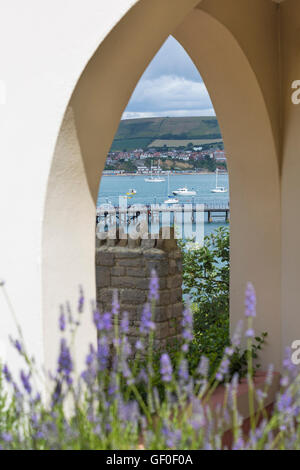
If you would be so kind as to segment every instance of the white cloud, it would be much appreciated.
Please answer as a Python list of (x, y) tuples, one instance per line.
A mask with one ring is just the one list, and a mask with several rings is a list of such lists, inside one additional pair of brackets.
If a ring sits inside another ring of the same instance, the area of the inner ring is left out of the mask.
[(206, 109), (186, 110), (177, 109), (179, 110), (169, 110), (158, 112), (129, 112), (125, 111), (122, 116), (122, 119), (133, 119), (140, 118), (163, 117), (173, 117), (196, 116), (215, 116), (215, 111), (211, 108)]
[(170, 37), (165, 43), (152, 61), (139, 82), (133, 94), (123, 115), (123, 119), (137, 117), (174, 116), (186, 116), (215, 115), (212, 103), (204, 83), (191, 59), (180, 45), (174, 38)]
[(142, 81), (136, 89), (126, 110), (124, 115), (131, 115), (135, 113), (160, 116), (165, 115), (171, 116), (188, 115), (214, 115), (213, 107), (205, 86), (203, 82), (189, 80), (182, 77), (165, 75), (154, 79), (147, 79)]

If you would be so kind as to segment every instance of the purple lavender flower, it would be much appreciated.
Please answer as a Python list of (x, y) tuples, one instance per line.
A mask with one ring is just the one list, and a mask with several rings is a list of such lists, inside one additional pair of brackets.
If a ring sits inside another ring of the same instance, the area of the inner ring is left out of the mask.
[(146, 303), (143, 309), (141, 319), (140, 329), (141, 333), (145, 334), (149, 334), (150, 331), (155, 329), (155, 325), (153, 321), (152, 320), (152, 315), (151, 308), (149, 303)]
[(119, 405), (119, 413), (120, 419), (126, 423), (130, 422), (133, 423), (137, 423), (139, 419), (139, 414), (138, 405), (136, 401), (131, 401), (127, 403), (124, 403), (124, 402), (120, 400)]
[(291, 359), (292, 355), (292, 351), (290, 347), (287, 347), (285, 350), (285, 355), (283, 361), (283, 368), (287, 371), (292, 374), (294, 374), (298, 373), (298, 369), (296, 365), (294, 364), (293, 363)]
[(31, 394), (32, 388), (30, 382), (30, 373), (26, 375), (24, 371), (22, 370), (21, 369), (20, 376), (21, 380), (24, 388), (29, 395)]
[(110, 376), (110, 378), (108, 390), (108, 394), (109, 396), (113, 396), (118, 392), (117, 379), (116, 375), (115, 373), (111, 373)]
[(182, 437), (182, 433), (180, 429), (174, 430), (175, 431), (169, 429), (169, 427), (165, 424), (163, 428), (162, 429), (162, 433), (165, 437), (166, 446), (169, 448), (178, 448), (179, 445)]
[(128, 312), (125, 311), (123, 314), (120, 327), (121, 327), (122, 334), (123, 333), (128, 333), (129, 331), (129, 325)]
[(273, 379), (274, 369), (274, 365), (272, 364), (270, 364), (268, 368), (266, 377), (265, 382), (265, 383), (267, 386), (271, 386)]
[(23, 348), (21, 343), (18, 339), (14, 340), (14, 339), (10, 337), (10, 339), (11, 343), (20, 354), (23, 354), (24, 353)]
[(139, 351), (141, 351), (143, 348), (143, 344), (141, 340), (137, 340), (135, 346), (135, 348)]
[(12, 377), (7, 365), (4, 365), (3, 370), (4, 375), (5, 379), (8, 383), (10, 383), (12, 379)]
[(183, 381), (187, 382), (189, 378), (188, 364), (186, 359), (182, 359), (180, 363), (178, 372), (179, 378)]
[(160, 371), (162, 376), (162, 380), (167, 383), (172, 381), (172, 374), (173, 370), (172, 369), (172, 365), (168, 354), (167, 353), (163, 353), (160, 359), (160, 364), (161, 366)]
[(241, 437), (240, 436), (234, 444), (232, 448), (232, 450), (241, 450), (245, 448), (245, 444), (243, 438)]
[(216, 379), (221, 382), (228, 373), (229, 371), (230, 362), (229, 359), (225, 356), (222, 361), (220, 365), (219, 369), (216, 375)]
[(134, 383), (134, 380), (131, 369), (130, 368), (127, 361), (126, 360), (122, 360), (121, 364), (122, 372), (124, 378), (127, 379), (127, 384), (130, 385)]
[(104, 330), (109, 331), (112, 329), (112, 322), (111, 313), (109, 312), (105, 312), (103, 315), (102, 319), (103, 321), (103, 326)]
[(245, 316), (248, 317), (255, 317), (256, 315), (256, 297), (255, 290), (252, 284), (248, 282), (245, 295)]
[(128, 358), (131, 354), (132, 350), (131, 344), (129, 342), (127, 337), (125, 336), (122, 340), (121, 344), (122, 348), (122, 354), (124, 359)]
[(80, 286), (79, 289), (79, 293), (78, 308), (78, 312), (81, 313), (83, 312), (84, 306), (84, 295), (82, 286)]
[(92, 362), (93, 363), (95, 356), (95, 350), (93, 345), (91, 344), (90, 343), (89, 349), (89, 353), (86, 357), (86, 361), (85, 361), (87, 366), (91, 366)]
[(112, 306), (112, 315), (114, 316), (119, 314), (120, 310), (120, 305), (118, 299), (118, 293), (116, 289), (113, 293)]
[(280, 385), (285, 388), (289, 385), (289, 378), (287, 376), (283, 376), (285, 377), (282, 377), (280, 381)]
[(139, 382), (147, 384), (148, 382), (148, 376), (145, 370), (146, 369), (141, 369), (138, 375), (137, 380)]
[(93, 321), (95, 325), (97, 330), (100, 331), (104, 328), (103, 327), (102, 317), (98, 309), (96, 307), (93, 312)]
[(8, 443), (12, 442), (12, 438), (13, 439), (10, 433), (4, 432), (2, 433), (1, 434), (1, 438), (4, 442)]
[(58, 360), (58, 370), (57, 368), (58, 373), (65, 375), (66, 380), (69, 385), (72, 383), (71, 374), (73, 370), (73, 364), (71, 356), (69, 347), (67, 345), (66, 339), (62, 337), (60, 345), (60, 352)]
[(106, 369), (107, 367), (108, 360), (109, 356), (109, 347), (108, 340), (106, 336), (102, 336), (98, 341), (98, 348), (97, 352), (98, 364), (99, 370), (102, 371)]
[(232, 345), (233, 347), (237, 347), (240, 345), (241, 341), (242, 332), (243, 328), (243, 321), (241, 320), (237, 323), (232, 339)]
[(61, 313), (59, 319), (59, 328), (61, 332), (65, 331), (66, 325), (65, 315), (63, 310), (61, 307)]
[(193, 323), (193, 316), (191, 311), (189, 307), (188, 307), (183, 311), (183, 315), (182, 322), (183, 330), (182, 335), (185, 341), (188, 343), (193, 339), (192, 331)]
[(149, 300), (150, 302), (153, 300), (157, 301), (159, 298), (159, 281), (157, 276), (155, 270), (152, 270), (151, 275), (151, 277), (149, 285)]
[(251, 328), (249, 329), (245, 332), (245, 337), (248, 338), (254, 338), (255, 334), (254, 329)]
[(257, 389), (256, 392), (256, 396), (259, 402), (263, 403), (267, 396), (267, 395), (263, 390), (259, 389)]
[(225, 350), (225, 355), (228, 355), (226, 356), (231, 357), (234, 353), (234, 349), (231, 347), (226, 347)]
[(203, 356), (202, 356), (199, 363), (197, 370), (198, 374), (202, 377), (206, 378), (208, 374), (209, 366), (209, 360), (207, 357)]
[(292, 413), (292, 397), (289, 391), (287, 390), (280, 396), (277, 402), (277, 407), (279, 411), (280, 412), (290, 414)]

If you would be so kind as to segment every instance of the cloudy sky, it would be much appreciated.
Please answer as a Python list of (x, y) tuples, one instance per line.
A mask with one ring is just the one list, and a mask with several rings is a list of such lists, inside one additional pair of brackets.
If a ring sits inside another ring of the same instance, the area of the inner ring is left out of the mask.
[(190, 58), (182, 47), (174, 38), (170, 36), (150, 64), (141, 78), (133, 94), (123, 115), (122, 119), (159, 116), (186, 116), (215, 115), (211, 101), (202, 79)]

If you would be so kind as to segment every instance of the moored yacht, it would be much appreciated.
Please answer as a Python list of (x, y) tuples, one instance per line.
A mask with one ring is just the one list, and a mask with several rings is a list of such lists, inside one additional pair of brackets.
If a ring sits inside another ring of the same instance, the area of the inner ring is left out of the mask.
[(188, 190), (188, 188), (184, 187), (185, 188), (180, 188), (177, 190), (173, 191), (173, 194), (177, 196), (194, 196), (196, 195), (196, 191), (194, 190)]
[(179, 202), (179, 200), (171, 195), (170, 194), (170, 172), (168, 172), (168, 197), (164, 202), (164, 204), (178, 204)]
[(216, 187), (213, 189), (211, 189), (212, 194), (213, 193), (227, 193), (228, 191), (228, 189), (222, 186), (218, 186), (218, 171), (219, 171), (217, 167), (216, 172)]
[(151, 164), (150, 177), (144, 178), (145, 182), (152, 183), (160, 183), (165, 181), (165, 178), (159, 175), (160, 171), (160, 167), (158, 164), (158, 169), (157, 167), (158, 172), (157, 174), (153, 174), (153, 170), (152, 161)]

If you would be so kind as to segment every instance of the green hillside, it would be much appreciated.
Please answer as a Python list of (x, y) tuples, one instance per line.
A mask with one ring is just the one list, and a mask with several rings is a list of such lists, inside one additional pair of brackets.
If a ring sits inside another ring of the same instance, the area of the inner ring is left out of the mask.
[(212, 116), (207, 117), (203, 116), (199, 117), (170, 117), (148, 118), (121, 120), (119, 127), (112, 145), (112, 150), (122, 150), (125, 148), (129, 150), (139, 147), (145, 147), (150, 145), (154, 141), (158, 139), (163, 140), (178, 140), (207, 139), (220, 139), (221, 135), (218, 123), (216, 117)]

